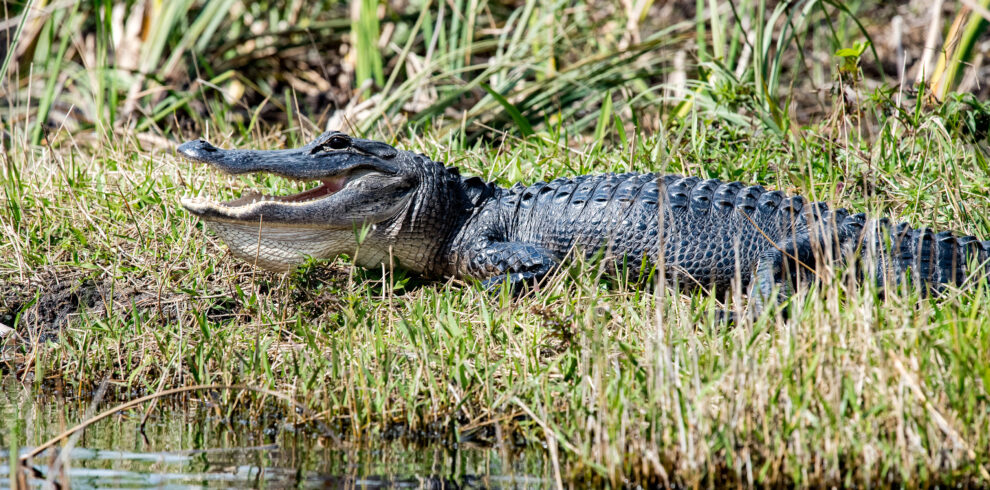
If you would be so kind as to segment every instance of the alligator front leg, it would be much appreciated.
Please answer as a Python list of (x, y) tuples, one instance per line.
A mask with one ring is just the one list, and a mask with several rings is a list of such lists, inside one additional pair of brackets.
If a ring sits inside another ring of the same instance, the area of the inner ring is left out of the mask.
[(514, 294), (521, 292), (525, 286), (531, 286), (545, 277), (558, 264), (555, 256), (551, 251), (543, 247), (521, 242), (491, 242), (475, 249), (470, 261), (472, 271), (482, 271), (473, 275), (481, 280), (485, 289), (491, 291), (507, 283)]

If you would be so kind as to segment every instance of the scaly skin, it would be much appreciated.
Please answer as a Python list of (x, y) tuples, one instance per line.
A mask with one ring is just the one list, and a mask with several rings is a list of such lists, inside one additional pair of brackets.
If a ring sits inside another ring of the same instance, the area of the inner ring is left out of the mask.
[(620, 268), (634, 278), (658, 269), (666, 280), (682, 289), (703, 288), (724, 296), (736, 282), (750, 294), (754, 312), (759, 312), (778, 286), (783, 300), (799, 280), (812, 280), (824, 264), (856, 263), (860, 272), (884, 286), (910, 278), (929, 292), (976, 282), (990, 273), (990, 242), (875, 220), (785, 194), (735, 182), (657, 174), (585, 175), (505, 189), (474, 177), (466, 178), (425, 156), (329, 131), (301, 149), (263, 152), (218, 149), (202, 140), (182, 144), (179, 153), (230, 173), (265, 172), (327, 183), (318, 189), (276, 201), (248, 204), (245, 198), (225, 204), (192, 198), (182, 204), (212, 226), (237, 256), (271, 270), (289, 270), (309, 256), (329, 258), (346, 252), (364, 267), (391, 262), (426, 276), (475, 278), (490, 286), (508, 282), (514, 286), (536, 283), (572, 253), (601, 257), (614, 270)]

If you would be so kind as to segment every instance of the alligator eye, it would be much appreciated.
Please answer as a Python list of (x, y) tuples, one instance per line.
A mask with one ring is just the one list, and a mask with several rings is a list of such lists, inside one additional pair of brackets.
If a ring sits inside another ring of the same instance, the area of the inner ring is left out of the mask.
[(350, 147), (350, 139), (344, 136), (334, 136), (327, 141), (326, 146), (334, 150), (341, 150)]

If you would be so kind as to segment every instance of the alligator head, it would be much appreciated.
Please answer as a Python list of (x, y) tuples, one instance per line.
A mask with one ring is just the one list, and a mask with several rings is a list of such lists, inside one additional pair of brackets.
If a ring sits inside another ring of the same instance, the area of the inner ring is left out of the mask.
[[(228, 245), (235, 256), (269, 270), (281, 271), (290, 270), (308, 257), (327, 258), (356, 251), (362, 229), (376, 229), (396, 222), (413, 201), (421, 176), (410, 159), (387, 144), (348, 136), (331, 130), (301, 148), (270, 151), (220, 149), (203, 140), (190, 141), (179, 146), (178, 152), (189, 159), (207, 163), (226, 173), (233, 174), (265, 172), (299, 180), (320, 182), (316, 187), (293, 195), (270, 196), (253, 193), (231, 201), (219, 202), (199, 197), (182, 199), (182, 204), (189, 211), (207, 223)], [(376, 262), (382, 258), (368, 255), (365, 261)]]

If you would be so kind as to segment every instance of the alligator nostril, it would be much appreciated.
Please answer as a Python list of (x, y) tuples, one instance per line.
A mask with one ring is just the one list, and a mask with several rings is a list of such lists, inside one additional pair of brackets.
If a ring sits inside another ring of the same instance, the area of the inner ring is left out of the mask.
[(177, 148), (177, 152), (191, 159), (201, 159), (205, 154), (217, 152), (219, 149), (204, 140), (200, 139), (184, 143)]

